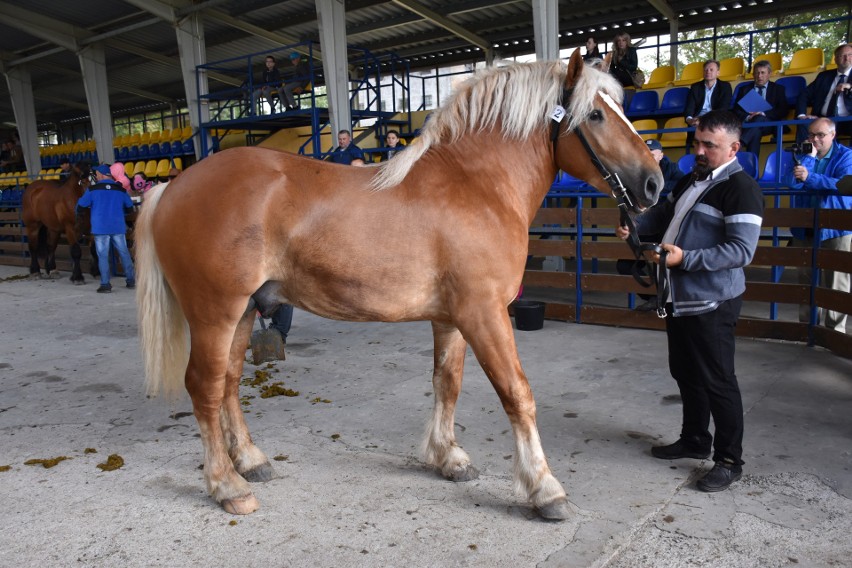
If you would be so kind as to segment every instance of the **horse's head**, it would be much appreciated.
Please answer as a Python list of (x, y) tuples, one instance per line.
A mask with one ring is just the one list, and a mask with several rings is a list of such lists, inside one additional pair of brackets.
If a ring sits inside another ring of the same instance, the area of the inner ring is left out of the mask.
[(70, 173), (72, 173), (71, 178), (76, 178), (75, 183), (81, 187), (84, 188), (94, 182), (91, 178), (92, 173), (90, 161), (80, 161), (73, 165)]
[(664, 184), (660, 168), (642, 139), (625, 116), (620, 104), (622, 96), (621, 88), (610, 75), (584, 65), (578, 49), (573, 54), (568, 65), (563, 94), (563, 104), (567, 113), (560, 121), (554, 151), (558, 167), (573, 176), (583, 180), (604, 192), (612, 192), (615, 197), (622, 197), (631, 209), (637, 212), (655, 203)]

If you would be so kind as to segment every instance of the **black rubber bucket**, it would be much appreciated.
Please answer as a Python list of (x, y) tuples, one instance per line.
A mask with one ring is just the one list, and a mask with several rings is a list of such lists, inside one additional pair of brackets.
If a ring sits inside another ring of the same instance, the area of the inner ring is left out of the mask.
[(544, 321), (545, 307), (545, 303), (537, 301), (519, 300), (512, 304), (514, 312), (516, 327), (517, 330), (529, 331), (542, 329)]

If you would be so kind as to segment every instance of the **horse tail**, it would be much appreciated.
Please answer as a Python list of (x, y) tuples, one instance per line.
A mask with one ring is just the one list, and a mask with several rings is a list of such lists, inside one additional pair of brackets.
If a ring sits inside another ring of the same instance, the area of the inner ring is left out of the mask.
[(157, 395), (161, 389), (167, 397), (176, 397), (184, 383), (184, 379), (189, 353), (187, 322), (177, 299), (163, 274), (156, 250), (152, 228), (154, 215), (162, 194), (168, 183), (158, 186), (147, 193), (136, 226), (137, 294), (138, 319), (147, 393), (152, 396)]

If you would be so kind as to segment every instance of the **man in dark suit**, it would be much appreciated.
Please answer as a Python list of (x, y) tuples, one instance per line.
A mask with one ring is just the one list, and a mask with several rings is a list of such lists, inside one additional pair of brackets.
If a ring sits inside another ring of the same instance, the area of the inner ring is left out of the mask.
[[(772, 108), (764, 112), (756, 112), (748, 113), (736, 103), (734, 111), (744, 124), (750, 124), (785, 120), (788, 112), (788, 104), (784, 87), (769, 80), (772, 70), (770, 62), (762, 60), (755, 63), (753, 68), (754, 82), (742, 86), (739, 91), (736, 102), (737, 103), (751, 91), (756, 91)], [(760, 140), (762, 136), (774, 133), (778, 130), (774, 127), (742, 128), (741, 141), (746, 150), (759, 156), (760, 150)]]
[[(692, 84), (685, 105), (685, 123), (690, 126), (696, 126), (699, 117), (712, 110), (727, 110), (730, 106), (732, 95), (732, 89), (730, 83), (718, 79), (720, 64), (715, 60), (707, 60), (703, 67), (704, 80)], [(695, 133), (690, 131), (687, 135), (686, 149), (689, 153)]]
[[(849, 116), (852, 112), (852, 78), (849, 73), (852, 69), (852, 45), (844, 44), (835, 49), (834, 58), (838, 69), (824, 71), (818, 74), (814, 80), (799, 95), (796, 109), (797, 119), (814, 119), (820, 117), (828, 117), (832, 118)], [(836, 121), (837, 133), (845, 135), (852, 135), (852, 122), (846, 121)], [(797, 132), (797, 142), (802, 142), (807, 138), (808, 130), (806, 125), (799, 125)], [(808, 114), (808, 107), (812, 108)]]

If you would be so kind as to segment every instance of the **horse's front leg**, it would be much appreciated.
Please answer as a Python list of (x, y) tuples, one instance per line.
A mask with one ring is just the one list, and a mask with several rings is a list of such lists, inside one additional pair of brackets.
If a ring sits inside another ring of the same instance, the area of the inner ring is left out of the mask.
[(496, 391), (512, 426), (515, 440), (514, 472), (515, 490), (526, 496), (543, 518), (558, 520), (567, 519), (571, 512), (564, 489), (549, 468), (541, 443), (536, 423), (536, 407), (530, 387), (519, 361), (511, 323), (506, 307), (496, 302), (489, 310), (469, 301), (459, 319), (459, 327), (471, 346), (479, 362)]
[(249, 482), (259, 482), (271, 480), (276, 476), (275, 471), (267, 457), (253, 442), (244, 417), (244, 413), (239, 400), (239, 389), (245, 357), (255, 317), (255, 308), (247, 311), (238, 325), (231, 348), (226, 378), (225, 395), (220, 416), (220, 422), (228, 447), (228, 453), (238, 473)]
[(198, 423), (204, 450), (204, 476), (209, 493), (228, 512), (234, 514), (249, 514), (260, 506), (246, 480), (238, 474), (228, 453), (228, 444), (220, 422), (223, 409), (229, 360), (230, 347), (233, 341), (233, 328), (221, 322), (215, 325), (190, 323), (191, 349), (185, 380), (193, 405), (193, 411)]
[(479, 473), (464, 450), (456, 444), (454, 429), (454, 416), (457, 400), (461, 389), (465, 356), (467, 344), (462, 335), (456, 327), (433, 322), (434, 352), (434, 364), (433, 379), (434, 401), (433, 415), (424, 440), (423, 453), (426, 463), (437, 467), (445, 478), (454, 481), (467, 481), (477, 478)]

